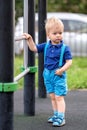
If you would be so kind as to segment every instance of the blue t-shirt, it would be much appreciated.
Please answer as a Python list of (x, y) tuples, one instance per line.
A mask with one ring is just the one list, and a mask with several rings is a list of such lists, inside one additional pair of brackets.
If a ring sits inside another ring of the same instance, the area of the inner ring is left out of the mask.
[[(63, 44), (63, 41), (62, 41), (58, 44), (53, 45), (52, 43), (51, 45), (51, 41), (49, 41), (49, 45), (46, 51), (46, 55), (44, 63), (44, 67), (48, 69), (49, 70), (53, 70), (57, 68), (58, 68), (59, 61), (61, 52), (61, 48)], [(63, 66), (65, 64), (66, 60), (72, 59), (71, 52), (69, 46), (66, 45), (63, 58)], [(44, 43), (36, 45), (37, 47), (38, 53), (44, 52), (45, 46), (47, 43), (47, 42)]]

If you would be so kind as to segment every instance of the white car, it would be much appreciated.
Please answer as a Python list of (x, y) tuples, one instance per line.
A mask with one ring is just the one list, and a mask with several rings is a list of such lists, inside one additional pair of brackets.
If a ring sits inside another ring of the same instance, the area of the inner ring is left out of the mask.
[[(23, 17), (19, 17), (18, 20), (18, 21), (15, 27), (15, 38), (21, 36), (23, 33)], [(19, 55), (20, 54), (22, 53), (23, 49), (23, 40), (19, 41), (16, 41), (14, 45), (14, 50), (15, 54)]]
[[(70, 46), (71, 50), (73, 56), (87, 56), (87, 15), (74, 13), (61, 13), (63, 12), (58, 13), (52, 12), (54, 13), (47, 13), (47, 18), (49, 18), (53, 16), (59, 18), (63, 21), (64, 25), (64, 28), (63, 39), (65, 43), (66, 44)], [(35, 35), (36, 33), (35, 37), (36, 35), (36, 43), (38, 43), (38, 34), (36, 31)], [(36, 17), (36, 22), (35, 20), (36, 24), (38, 21), (38, 20)], [(23, 32), (23, 25), (21, 28)], [(22, 21), (23, 23), (23, 19), (22, 17)], [(16, 25), (19, 26), (19, 25), (20, 24)], [(36, 16), (37, 17), (37, 13)], [(35, 25), (37, 26), (37, 24)], [(22, 35), (22, 32), (21, 33)]]

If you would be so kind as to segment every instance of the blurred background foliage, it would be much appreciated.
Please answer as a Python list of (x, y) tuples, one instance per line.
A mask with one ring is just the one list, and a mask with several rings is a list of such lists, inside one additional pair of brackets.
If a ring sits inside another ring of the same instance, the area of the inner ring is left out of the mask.
[[(73, 89), (71, 90), (78, 89), (83, 89), (83, 88), (87, 89), (87, 72), (86, 74), (87, 70), (87, 57), (82, 58), (80, 57), (74, 57), (73, 59), (73, 63), (72, 67), (68, 70), (68, 75), (69, 79), (68, 81), (69, 89)], [(87, 14), (87, 0), (47, 0), (47, 12), (65, 12), (80, 13)], [(15, 8), (16, 16), (15, 14), (16, 19), (16, 21), (18, 17), (23, 16), (24, 0), (15, 0)], [(17, 55), (19, 56), (15, 56), (14, 69), (15, 67), (14, 75), (18, 75), (20, 72), (20, 67), (23, 63), (23, 55)], [(39, 0), (35, 0), (35, 12), (38, 12), (38, 4)], [(37, 88), (38, 86), (38, 71), (35, 76), (36, 76), (35, 79), (35, 84)], [(19, 82), (19, 88), (23, 87), (23, 77)], [(38, 58), (35, 58), (35, 63), (37, 67), (38, 65)]]
[(52, 11), (57, 12), (57, 11), (60, 12), (58, 11), (63, 12), (69, 12), (82, 13), (87, 13), (87, 0), (49, 0), (51, 1), (48, 0), (47, 5), (48, 3), (48, 11), (50, 11), (54, 12)]
[[(47, 11), (50, 12), (69, 12), (78, 13), (82, 13), (87, 14), (87, 0), (47, 0)], [(23, 16), (24, 0), (15, 0), (15, 10), (16, 14), (15, 12), (16, 16), (15, 14), (16, 21), (18, 17)], [(37, 13), (38, 9), (38, 4), (39, 0), (35, 0), (35, 10)]]
[(15, 19), (17, 20), (18, 17), (23, 16), (23, 11), (24, 5), (23, 7), (24, 3), (24, 0), (15, 0)]

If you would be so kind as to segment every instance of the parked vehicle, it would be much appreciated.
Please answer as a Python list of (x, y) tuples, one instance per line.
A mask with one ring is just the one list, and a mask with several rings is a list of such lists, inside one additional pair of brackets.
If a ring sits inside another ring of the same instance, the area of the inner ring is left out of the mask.
[[(15, 27), (15, 37), (21, 36), (23, 33), (23, 17), (19, 17), (17, 23)], [(19, 55), (20, 54), (22, 53), (23, 49), (23, 41), (22, 40), (20, 41), (16, 41), (14, 45), (14, 50), (15, 54)]]
[[(56, 13), (52, 12), (54, 13), (47, 13), (47, 18), (54, 16), (55, 17), (59, 18), (63, 21), (65, 29), (64, 28), (63, 39), (65, 43), (66, 44), (70, 46), (71, 50), (73, 56), (87, 56), (87, 15), (74, 13), (65, 13), (59, 12), (61, 13)], [(35, 35), (36, 37), (36, 43), (38, 43), (38, 32), (34, 33), (37, 35)], [(22, 25), (21, 30), (22, 30), (20, 34), (21, 35), (23, 31), (23, 23), (22, 23), (21, 27)], [(39, 20), (35, 21), (37, 23), (38, 21)], [(21, 24), (16, 25), (18, 26)], [(22, 20), (23, 21), (23, 17)], [(36, 16), (37, 18), (37, 15)], [(37, 24), (36, 25), (37, 27)]]

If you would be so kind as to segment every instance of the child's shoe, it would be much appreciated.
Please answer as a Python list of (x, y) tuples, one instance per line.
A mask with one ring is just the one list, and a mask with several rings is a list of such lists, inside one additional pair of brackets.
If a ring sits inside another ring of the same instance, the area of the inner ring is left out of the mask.
[(48, 123), (53, 123), (57, 117), (58, 116), (54, 115), (53, 116), (48, 118)]
[(64, 119), (60, 118), (59, 118), (55, 119), (55, 121), (53, 122), (53, 126), (56, 127), (64, 126), (65, 124), (65, 119), (63, 118)]

